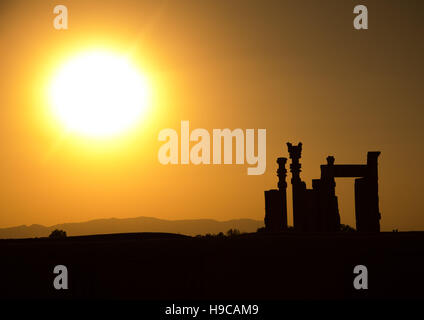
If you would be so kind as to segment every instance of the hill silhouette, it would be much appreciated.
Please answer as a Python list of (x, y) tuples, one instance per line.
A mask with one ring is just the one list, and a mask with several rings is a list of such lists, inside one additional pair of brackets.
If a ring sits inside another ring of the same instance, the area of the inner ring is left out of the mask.
[[(3, 259), (0, 265), (0, 274), (4, 275), (0, 287), (0, 298), (53, 299), (126, 299), (132, 300), (219, 299), (260, 300), (305, 299), (387, 299), (400, 298), (424, 299), (424, 278), (421, 273), (424, 268), (424, 232), (395, 232), (367, 233), (343, 232), (331, 234), (327, 233), (290, 233), (253, 233), (227, 237), (194, 237), (165, 233), (141, 233), (82, 236), (62, 238), (16, 239), (0, 240), (0, 250)], [(53, 267), (64, 264), (69, 270), (69, 290), (56, 290), (53, 286)], [(369, 269), (369, 289), (356, 291), (353, 286), (354, 267), (361, 264)]]
[(57, 224), (52, 226), (46, 226), (35, 224), (28, 226), (25, 225), (0, 229), (0, 239), (34, 238), (37, 237), (48, 237), (53, 230), (57, 229), (66, 231), (68, 236), (94, 235), (99, 234), (122, 233), (149, 232), (153, 232), (174, 233), (188, 235), (196, 235), (200, 234), (225, 232), (231, 229), (237, 229), (243, 232), (253, 232), (263, 225), (263, 221), (248, 219), (240, 219), (224, 221), (218, 221), (211, 219), (181, 220), (165, 220), (149, 217), (138, 217), (134, 218), (120, 219), (115, 218), (91, 220), (86, 222)]

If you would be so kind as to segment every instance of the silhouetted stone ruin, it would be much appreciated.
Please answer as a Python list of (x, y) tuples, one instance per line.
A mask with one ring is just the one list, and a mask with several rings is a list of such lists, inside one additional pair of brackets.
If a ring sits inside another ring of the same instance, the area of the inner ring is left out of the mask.
[[(367, 152), (367, 164), (356, 165), (346, 164), (336, 164), (333, 156), (327, 156), (327, 164), (321, 166), (321, 179), (312, 179), (312, 189), (307, 189), (305, 182), (300, 178), (301, 166), (299, 159), (301, 158), (302, 144), (294, 145), (287, 143), (289, 153), (291, 161), (290, 165), (292, 190), (293, 218), (294, 230), (304, 232), (332, 232), (340, 230), (340, 217), (337, 197), (335, 193), (335, 177), (355, 177), (355, 203), (356, 229), (360, 232), (380, 232), (380, 219), (378, 189), (378, 157), (381, 152)], [(288, 158), (277, 158), (278, 168), (278, 189), (265, 191), (265, 227), (267, 231), (278, 232), (287, 229), (287, 186), (286, 179), (287, 171), (285, 167)]]

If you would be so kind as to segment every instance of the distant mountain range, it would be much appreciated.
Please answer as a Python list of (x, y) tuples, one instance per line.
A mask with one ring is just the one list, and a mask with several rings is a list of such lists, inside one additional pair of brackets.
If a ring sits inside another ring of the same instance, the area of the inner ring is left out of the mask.
[(210, 219), (184, 220), (165, 220), (149, 217), (139, 217), (135, 218), (119, 219), (114, 218), (106, 219), (101, 219), (84, 222), (74, 223), (67, 223), (50, 226), (46, 226), (34, 224), (29, 226), (24, 225), (15, 227), (5, 228), (0, 228), (0, 239), (46, 237), (55, 229), (60, 229), (66, 231), (68, 236), (120, 233), (147, 232), (157, 232), (176, 233), (194, 236), (200, 234), (226, 232), (230, 229), (237, 229), (243, 232), (255, 232), (258, 228), (263, 226), (263, 221), (248, 219), (240, 219), (224, 221), (218, 221)]

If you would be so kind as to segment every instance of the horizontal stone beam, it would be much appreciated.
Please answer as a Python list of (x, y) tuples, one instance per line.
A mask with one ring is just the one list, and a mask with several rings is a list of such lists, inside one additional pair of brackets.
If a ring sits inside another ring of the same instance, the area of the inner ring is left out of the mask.
[(331, 170), (333, 173), (333, 177), (364, 177), (368, 175), (368, 166), (366, 165), (352, 165), (350, 164), (342, 165), (337, 164), (339, 165), (321, 165), (321, 177), (331, 174)]

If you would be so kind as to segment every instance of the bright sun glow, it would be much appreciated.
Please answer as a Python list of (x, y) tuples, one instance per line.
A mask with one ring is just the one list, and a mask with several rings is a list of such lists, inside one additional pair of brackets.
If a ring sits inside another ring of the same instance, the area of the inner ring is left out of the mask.
[(149, 92), (147, 82), (134, 65), (124, 56), (120, 56), (112, 53), (95, 51), (82, 54), (75, 57), (62, 66), (55, 75), (51, 83), (49, 93), (50, 102), (53, 112), (66, 128), (72, 132), (92, 137), (106, 137), (118, 134), (134, 126), (141, 118), (149, 103)]

